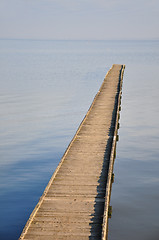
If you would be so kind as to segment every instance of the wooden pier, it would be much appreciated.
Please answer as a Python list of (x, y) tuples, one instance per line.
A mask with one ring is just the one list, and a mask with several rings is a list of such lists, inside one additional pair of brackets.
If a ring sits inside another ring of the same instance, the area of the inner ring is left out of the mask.
[(19, 239), (22, 240), (84, 240), (88, 239), (95, 240), (105, 240), (107, 236), (108, 214), (114, 158), (118, 125), (119, 109), (123, 74), (125, 66), (115, 64), (108, 72), (99, 91), (95, 97), (93, 102), (62, 158), (37, 205), (33, 211)]

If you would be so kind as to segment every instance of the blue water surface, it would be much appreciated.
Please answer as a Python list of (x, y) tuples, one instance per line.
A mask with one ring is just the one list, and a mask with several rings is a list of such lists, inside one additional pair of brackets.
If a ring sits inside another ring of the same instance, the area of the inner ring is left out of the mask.
[(115, 182), (113, 186), (111, 202), (113, 206), (113, 214), (109, 224), (109, 240), (157, 239), (159, 218), (157, 213), (159, 196), (158, 192), (159, 182), (159, 171), (158, 148), (159, 132), (158, 128), (159, 116), (158, 98), (159, 78), (158, 70), (159, 62), (159, 41), (66, 41), (0, 40), (0, 70), (1, 74), (0, 103), (0, 183), (0, 240), (13, 240), (18, 239), (28, 218), (43, 192), (50, 178), (57, 166), (65, 150), (75, 133), (80, 123), (84, 117), (109, 68), (115, 63), (126, 64), (126, 68), (124, 76), (122, 108), (121, 117), (120, 139), (117, 150), (117, 158), (115, 164)]

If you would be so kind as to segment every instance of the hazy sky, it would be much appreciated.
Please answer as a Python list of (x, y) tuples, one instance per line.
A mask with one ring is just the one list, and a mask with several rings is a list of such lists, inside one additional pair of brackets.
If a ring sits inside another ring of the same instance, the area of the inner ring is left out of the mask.
[(146, 39), (159, 39), (159, 0), (82, 0), (8, 0), (0, 0), (0, 38), (16, 38), (47, 39)]

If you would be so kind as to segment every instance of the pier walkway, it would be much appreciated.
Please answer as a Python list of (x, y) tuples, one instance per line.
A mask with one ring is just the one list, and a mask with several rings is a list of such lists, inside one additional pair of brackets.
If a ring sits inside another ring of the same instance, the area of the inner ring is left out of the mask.
[(88, 239), (95, 240), (104, 240), (107, 236), (107, 227), (108, 211), (111, 183), (111, 179), (113, 168), (114, 155), (116, 140), (121, 89), (124, 67), (124, 65), (118, 65), (114, 64), (108, 72), (99, 91), (95, 97), (93, 102), (85, 117), (60, 162), (37, 205), (31, 215), (20, 237), (20, 240), (84, 240)]

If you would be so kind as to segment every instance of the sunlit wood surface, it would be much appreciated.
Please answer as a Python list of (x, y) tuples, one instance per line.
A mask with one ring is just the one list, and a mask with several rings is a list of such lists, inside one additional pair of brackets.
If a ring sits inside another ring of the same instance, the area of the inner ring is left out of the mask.
[(120, 89), (121, 71), (124, 65), (113, 65), (107, 74), (102, 85), (84, 119), (64, 155), (58, 167), (52, 177), (42, 196), (29, 219), (21, 235), (20, 239), (31, 240), (51, 240), (49, 239), (60, 240), (66, 239), (73, 240), (84, 240), (89, 239), (96, 240), (101, 239), (104, 206), (105, 200), (105, 194), (109, 162), (116, 119), (116, 112), (118, 101), (118, 96)]

